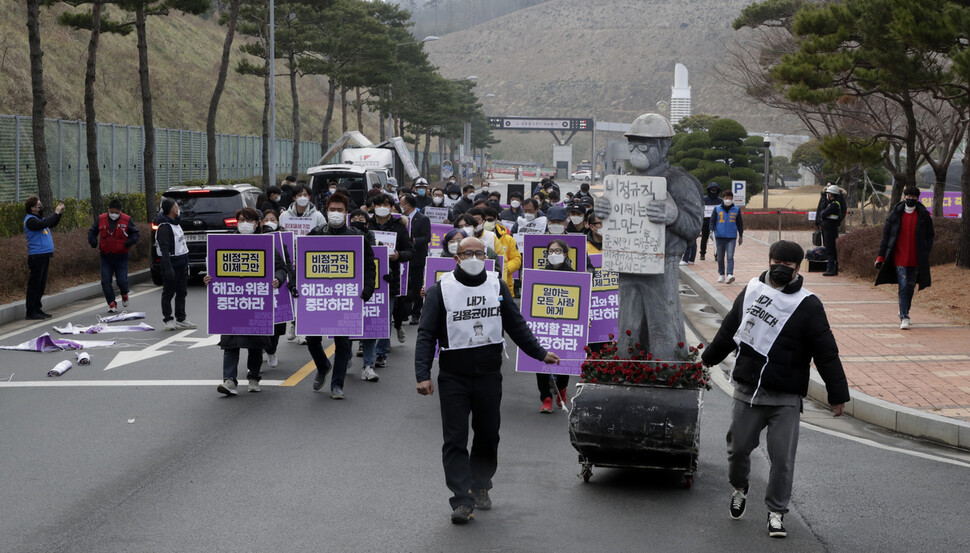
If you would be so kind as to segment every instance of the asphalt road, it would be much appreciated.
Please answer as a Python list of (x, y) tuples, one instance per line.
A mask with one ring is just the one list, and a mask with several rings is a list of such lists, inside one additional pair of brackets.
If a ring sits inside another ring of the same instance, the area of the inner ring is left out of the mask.
[[(354, 358), (342, 402), (311, 390), (311, 377), (280, 387), (310, 361), (306, 348), (283, 341), (278, 368), (265, 370), (264, 392), (225, 398), (214, 389), (221, 377), (221, 352), (206, 336), (202, 287), (190, 288), (189, 318), (202, 328), (178, 337), (167, 331), (97, 336), (118, 339), (125, 347), (90, 350), (94, 362), (57, 378), (45, 377), (47, 369), (73, 354), (0, 352), (0, 413), (0, 466), (3, 477), (0, 487), (0, 552), (286, 551), (607, 551), (966, 552), (970, 546), (965, 503), (970, 494), (970, 455), (877, 430), (849, 419), (836, 420), (816, 406), (806, 403), (787, 540), (768, 538), (762, 501), (768, 464), (763, 448), (755, 451), (748, 511), (741, 521), (730, 520), (724, 440), (731, 398), (718, 388), (704, 394), (699, 467), (690, 490), (684, 489), (677, 475), (597, 467), (589, 484), (578, 478), (577, 455), (569, 443), (566, 414), (541, 415), (533, 376), (514, 373), (511, 360), (506, 363), (499, 468), (492, 493), (494, 508), (464, 527), (452, 526), (440, 458), (441, 434), (437, 399), (415, 394), (412, 359), (415, 327), (408, 327), (407, 343), (395, 346), (378, 384), (360, 381), (360, 358)], [(52, 324), (23, 321), (0, 328), (0, 345), (15, 344), (38, 335)], [(129, 309), (148, 311), (147, 323), (160, 326), (158, 288), (140, 286)], [(58, 320), (90, 325), (103, 304), (96, 300), (55, 311)], [(718, 322), (688, 298), (685, 308), (705, 343)], [(140, 352), (132, 362), (104, 370), (120, 352)]]

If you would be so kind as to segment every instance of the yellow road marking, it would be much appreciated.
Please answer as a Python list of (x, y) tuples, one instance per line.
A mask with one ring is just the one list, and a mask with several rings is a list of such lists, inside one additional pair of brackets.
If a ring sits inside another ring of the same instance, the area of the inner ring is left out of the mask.
[[(312, 360), (284, 381), (281, 385), (285, 387), (288, 386), (290, 387), (295, 386), (311, 373), (316, 370), (316, 365)], [(325, 355), (329, 358), (335, 353), (335, 345), (331, 344), (325, 351)]]

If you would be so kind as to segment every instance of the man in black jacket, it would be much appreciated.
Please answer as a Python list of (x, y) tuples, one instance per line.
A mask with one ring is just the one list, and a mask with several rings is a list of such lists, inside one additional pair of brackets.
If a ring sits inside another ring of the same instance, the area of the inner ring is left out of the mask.
[(720, 196), (720, 187), (716, 182), (712, 181), (707, 186), (706, 194), (703, 199), (705, 207), (703, 225), (701, 231), (700, 256), (701, 261), (705, 260), (708, 241), (711, 234), (710, 227), (710, 217), (715, 207), (722, 204), (722, 200)]
[(828, 401), (835, 416), (840, 416), (849, 397), (848, 387), (835, 340), (820, 300), (802, 287), (803, 281), (797, 270), (805, 253), (797, 243), (779, 240), (769, 248), (770, 269), (751, 281), (737, 298), (713, 340), (701, 357), (706, 366), (716, 365), (739, 347), (739, 353), (731, 376), (735, 386), (732, 422), (727, 437), (730, 484), (734, 487), (730, 508), (731, 518), (738, 519), (744, 515), (750, 470), (750, 452), (758, 446), (760, 433), (767, 426), (767, 448), (771, 467), (764, 501), (769, 509), (768, 530), (770, 537), (786, 537), (782, 519), (790, 502), (802, 399), (807, 393), (812, 360), (826, 385)]
[[(188, 263), (188, 248), (181, 225), (180, 208), (176, 201), (166, 197), (161, 203), (161, 211), (153, 222), (157, 224), (156, 239), (156, 251), (160, 258), (163, 277), (163, 290), (161, 296), (161, 308), (166, 331), (193, 329), (198, 328), (195, 324), (188, 321), (185, 309), (185, 299), (187, 295)], [(172, 311), (172, 301), (174, 297), (174, 318)]]
[(462, 189), (463, 195), (451, 208), (448, 218), (448, 221), (453, 222), (457, 220), (459, 216), (463, 214), (474, 206), (475, 188), (472, 184), (466, 184)]
[[(364, 272), (360, 298), (366, 303), (373, 296), (376, 273), (375, 260), (372, 246), (364, 233), (348, 223), (348, 208), (350, 201), (348, 197), (339, 192), (329, 196), (325, 207), (327, 223), (310, 230), (309, 236), (364, 236), (363, 245), (364, 258), (363, 263)], [(353, 355), (351, 339), (345, 336), (334, 336), (335, 353), (331, 383), (331, 398), (336, 399), (344, 399), (344, 393), (342, 388), (349, 363)], [(331, 366), (322, 345), (322, 336), (306, 336), (306, 345), (317, 368), (317, 375), (313, 384), (313, 390), (316, 391), (322, 388)]]
[[(414, 256), (414, 247), (405, 223), (391, 216), (391, 209), (393, 202), (390, 197), (385, 194), (373, 197), (374, 217), (368, 221), (368, 229), (372, 231), (379, 244), (385, 244), (392, 248), (389, 254), (389, 272), (388, 276), (390, 304), (389, 309), (393, 317), (393, 322), (396, 329), (399, 342), (403, 343), (406, 339), (406, 335), (402, 326), (404, 318), (403, 311), (397, 311), (405, 308), (399, 304), (408, 303), (406, 297), (407, 290), (400, 290), (401, 270), (401, 263), (410, 262)], [(386, 366), (386, 357), (390, 347), (390, 339), (379, 339), (377, 345), (375, 367), (380, 368)], [(392, 236), (393, 244), (381, 239), (381, 236)]]
[[(519, 348), (530, 356), (550, 364), (559, 362), (558, 356), (542, 348), (519, 311), (508, 288), (494, 271), (485, 271), (485, 245), (477, 238), (467, 237), (459, 243), (456, 269), (428, 288), (415, 349), (415, 368), (418, 394), (431, 395), (436, 389), (430, 377), (436, 345), (440, 348), (438, 384), (444, 441), (442, 457), (447, 485), (454, 495), (450, 500), (453, 523), (463, 524), (472, 519), (474, 509), (488, 510), (492, 507), (488, 491), (497, 466), (502, 386), (501, 364), (504, 345), (503, 332), (507, 332)], [(469, 415), (471, 415), (474, 433), (471, 455), (467, 450)]]
[(407, 296), (410, 303), (409, 310), (402, 316), (410, 316), (410, 325), (418, 324), (424, 300), (420, 296), (420, 289), (424, 283), (424, 275), (427, 256), (431, 238), (431, 221), (417, 209), (417, 198), (408, 194), (401, 196), (400, 207), (403, 215), (410, 219), (409, 230), (415, 253), (413, 259), (409, 262), (407, 292)]
[(879, 271), (875, 284), (898, 283), (900, 330), (908, 330), (911, 326), (909, 312), (916, 285), (919, 284), (920, 290), (931, 285), (929, 257), (935, 237), (932, 217), (928, 211), (919, 201), (920, 189), (910, 185), (903, 190), (903, 201), (896, 205), (887, 217), (875, 267)]

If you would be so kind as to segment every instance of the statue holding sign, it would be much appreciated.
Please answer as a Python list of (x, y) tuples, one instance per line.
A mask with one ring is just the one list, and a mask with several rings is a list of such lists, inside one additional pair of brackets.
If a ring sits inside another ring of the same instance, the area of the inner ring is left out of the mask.
[(657, 359), (676, 360), (685, 339), (678, 284), (679, 262), (688, 246), (700, 234), (703, 218), (702, 186), (696, 178), (679, 167), (670, 167), (667, 156), (673, 134), (671, 124), (661, 115), (649, 113), (637, 117), (627, 134), (633, 175), (611, 176), (604, 180), (604, 197), (596, 202), (596, 213), (604, 222), (603, 269), (619, 271), (619, 328), (621, 336), (628, 330), (632, 333), (625, 346), (622, 338), (620, 352), (638, 342), (641, 350), (651, 353)]

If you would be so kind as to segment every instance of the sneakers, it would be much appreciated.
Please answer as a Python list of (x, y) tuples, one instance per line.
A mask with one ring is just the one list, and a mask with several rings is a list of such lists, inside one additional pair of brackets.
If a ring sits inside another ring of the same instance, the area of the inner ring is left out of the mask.
[(767, 525), (769, 536), (775, 538), (784, 538), (788, 535), (783, 524), (783, 513), (769, 512)]
[(110, 313), (117, 313), (117, 306), (116, 302), (113, 301), (108, 304), (108, 308), (107, 312)]
[(547, 398), (543, 399), (541, 408), (539, 413), (545, 413), (547, 414), (552, 413), (552, 397)]
[(276, 355), (274, 354), (267, 354), (267, 362), (269, 367), (277, 367), (278, 365), (278, 359)]
[(171, 319), (167, 321), (166, 320), (164, 330), (167, 331), (174, 331), (176, 328), (176, 321), (173, 319)]
[(288, 341), (292, 341), (296, 338), (295, 329), (295, 323), (289, 321), (286, 325), (286, 338)]
[(474, 509), (483, 510), (490, 510), (492, 506), (492, 502), (489, 496), (487, 489), (477, 489), (479, 490), (474, 490), (473, 494), (475, 498), (475, 502)]
[(313, 384), (313, 390), (317, 391), (321, 389), (331, 368), (329, 365), (326, 370), (321, 373), (318, 369)]
[(679, 265), (683, 266), (687, 265), (687, 261), (683, 260), (682, 259), (679, 263)]
[(741, 519), (745, 511), (746, 501), (746, 495), (748, 491), (748, 485), (742, 490), (735, 489), (732, 495), (730, 507), (730, 512), (732, 519), (736, 520)]
[(257, 393), (261, 391), (260, 385), (258, 380), (250, 379), (248, 381), (248, 391), (251, 393)]
[(719, 275), (719, 276), (717, 280), (718, 283), (722, 283), (726, 280), (725, 279), (724, 275)]
[(909, 318), (902, 318), (901, 321), (899, 329), (902, 330), (909, 330), (911, 327), (911, 323)]
[(217, 391), (228, 396), (232, 396), (237, 395), (236, 382), (231, 379), (227, 379), (217, 387)]
[(191, 322), (187, 320), (177, 321), (175, 323), (175, 327), (180, 330), (189, 329), (196, 329), (198, 326)]
[(341, 387), (337, 386), (333, 386), (331, 390), (331, 395), (332, 399), (339, 400), (344, 399), (344, 393)]
[(361, 379), (367, 381), (371, 382), (375, 382), (379, 381), (379, 375), (375, 372), (373, 368), (369, 366), (365, 366), (363, 370), (361, 375)]
[(735, 278), (733, 274), (729, 274), (728, 276), (727, 274), (727, 279), (726, 283), (729, 284), (733, 283), (735, 280)]
[(123, 294), (122, 297), (122, 303), (123, 307), (128, 307), (129, 303), (129, 298), (128, 294)]
[(699, 261), (704, 261), (705, 259), (705, 254), (701, 254), (699, 259), (701, 260)]
[(409, 325), (414, 326), (415, 326), (419, 324), (419, 317), (412, 316), (409, 322)]
[(382, 368), (386, 367), (387, 363), (387, 361), (386, 356), (378, 356), (375, 361), (374, 367), (378, 368)]
[(460, 505), (452, 511), (451, 520), (453, 524), (465, 524), (474, 519), (473, 512), (475, 508), (465, 505)]
[(556, 397), (556, 405), (561, 408), (565, 404), (566, 404), (568, 400), (567, 395), (567, 389), (562, 389), (558, 391)]
[(398, 328), (397, 329), (397, 338), (400, 343), (404, 343), (406, 340), (406, 334), (403, 328), (404, 327), (400, 327)]

